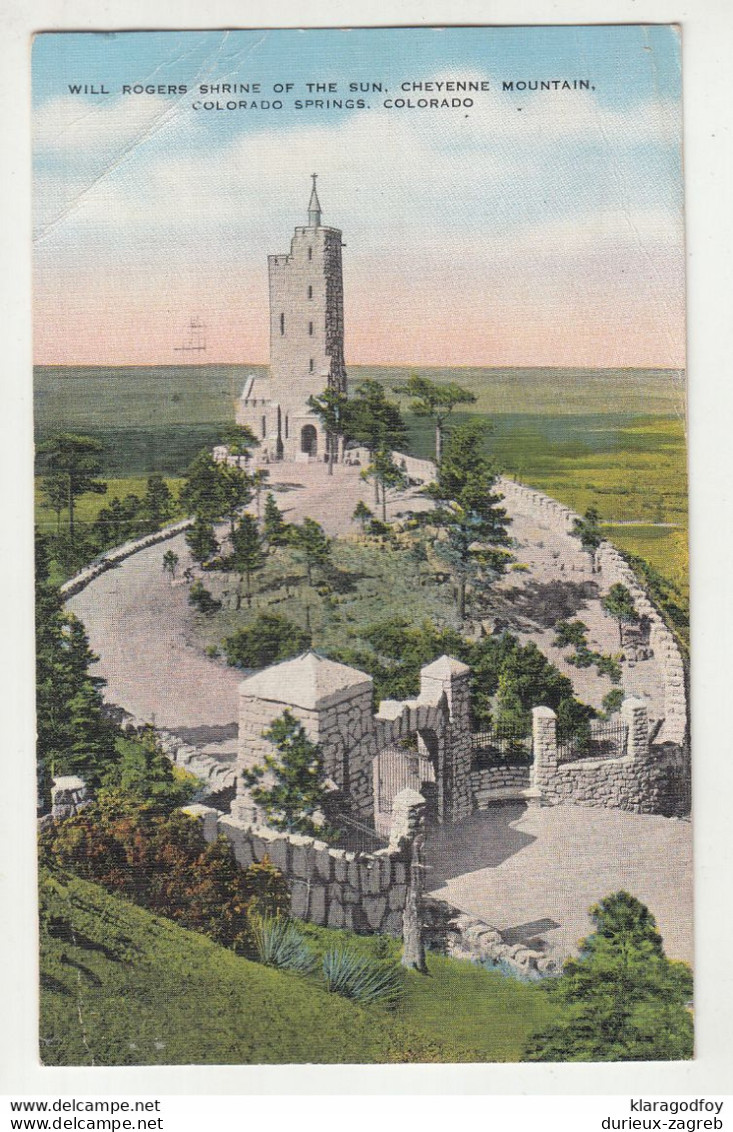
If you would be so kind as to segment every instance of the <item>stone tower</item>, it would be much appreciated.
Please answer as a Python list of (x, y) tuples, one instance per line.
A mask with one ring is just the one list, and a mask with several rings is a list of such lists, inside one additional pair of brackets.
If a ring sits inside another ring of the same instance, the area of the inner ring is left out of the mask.
[(266, 384), (253, 377), (249, 379), (239, 403), (237, 421), (248, 424), (260, 441), (262, 450), (270, 460), (324, 460), (328, 458), (327, 438), (320, 420), (308, 409), (308, 396), (321, 394), (327, 387), (345, 391), (343, 292), (342, 263), (342, 231), (322, 224), (322, 212), (313, 173), (307, 225), (295, 228), (289, 254), (269, 255), (268, 260), (270, 315), (270, 379)]

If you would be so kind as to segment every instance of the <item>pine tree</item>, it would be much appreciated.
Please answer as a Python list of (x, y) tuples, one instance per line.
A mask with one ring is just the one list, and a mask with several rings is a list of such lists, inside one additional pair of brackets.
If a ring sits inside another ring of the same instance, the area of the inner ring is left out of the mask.
[(548, 990), (561, 1009), (558, 1020), (531, 1038), (527, 1050), (528, 1061), (590, 1061), (677, 1060), (693, 1056), (693, 1023), (687, 1004), (692, 995), (692, 974), (687, 964), (667, 960), (653, 916), (644, 905), (624, 890), (606, 898), (589, 911), (596, 930), (582, 943), (579, 958), (566, 961), (562, 976)]
[(107, 484), (97, 479), (102, 470), (101, 456), (103, 448), (99, 442), (89, 437), (66, 434), (62, 434), (39, 445), (38, 450), (50, 479), (48, 497), (58, 516), (61, 494), (65, 493), (69, 522), (69, 539), (72, 546), (75, 540), (75, 504), (78, 497), (87, 493), (104, 494), (107, 490)]
[(435, 423), (435, 461), (438, 466), (441, 461), (445, 425), (457, 405), (475, 403), (477, 396), (455, 383), (436, 383), (413, 373), (407, 382), (393, 387), (394, 391), (412, 398), (411, 409), (415, 416), (432, 419)]
[(467, 587), (470, 580), (481, 578), (487, 583), (504, 573), (509, 556), (504, 548), (509, 544), (508, 525), (510, 521), (504, 508), (500, 506), (503, 497), (494, 490), (497, 478), (497, 471), (483, 453), (484, 427), (479, 424), (469, 423), (454, 430), (445, 448), (436, 483), (429, 486), (428, 493), (436, 500), (437, 506), (430, 519), (444, 535), (436, 544), (435, 550), (447, 564), (456, 581), (458, 589), (458, 611), (461, 622), (465, 619), (467, 608)]
[(273, 548), (284, 545), (286, 541), (286, 527), (280, 510), (277, 505), (273, 492), (268, 492), (265, 500), (264, 515), (264, 535), (269, 547)]
[(326, 535), (321, 525), (311, 518), (306, 517), (300, 525), (294, 529), (294, 543), (306, 564), (308, 584), (312, 584), (312, 572), (314, 567), (318, 566), (323, 567), (330, 558), (331, 550), (331, 541)]
[(605, 611), (617, 621), (620, 645), (623, 645), (622, 630), (623, 625), (638, 623), (639, 615), (634, 605), (633, 597), (628, 589), (622, 583), (617, 583), (611, 586), (607, 594), (602, 598), (601, 603)]
[[(240, 574), (240, 588), (242, 579), (246, 577), (246, 590), (247, 604), (250, 608), (252, 602), (251, 587), (252, 574), (262, 568), (265, 561), (262, 538), (257, 521), (252, 515), (245, 513), (241, 518), (232, 535), (232, 546), (233, 550), (232, 559), (235, 567)], [(238, 593), (237, 608), (241, 607), (241, 593)]]
[[(265, 810), (269, 824), (282, 831), (324, 835), (329, 832), (314, 821), (314, 815), (322, 810), (327, 791), (323, 779), (324, 774), (323, 759), (320, 747), (309, 740), (303, 726), (287, 708), (280, 717), (274, 720), (262, 736), (275, 746), (275, 752), (264, 757), (264, 766), (244, 772), (244, 780), (251, 789), (253, 800)], [(271, 781), (271, 785), (261, 785), (266, 775)]]

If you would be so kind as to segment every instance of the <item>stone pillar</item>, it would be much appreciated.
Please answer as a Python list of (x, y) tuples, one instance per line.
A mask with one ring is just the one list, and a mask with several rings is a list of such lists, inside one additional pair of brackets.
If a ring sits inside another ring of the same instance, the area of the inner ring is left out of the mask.
[(648, 758), (649, 750), (649, 730), (647, 705), (644, 700), (633, 697), (629, 697), (623, 701), (621, 708), (621, 717), (628, 727), (627, 748), (627, 753), (635, 759), (644, 761)]
[(408, 883), (403, 914), (402, 933), (404, 942), (402, 960), (402, 965), (422, 972), (426, 970), (422, 922), (423, 918), (422, 899), (424, 866), (422, 852), (424, 841), (424, 831), (426, 803), (422, 795), (408, 788), (397, 794), (393, 800), (392, 823), (388, 852), (392, 855), (400, 855), (408, 867)]
[(421, 670), (420, 700), (436, 704), (444, 693), (447, 700), (450, 716), (448, 732), (445, 737), (446, 746), (441, 775), (438, 767), (438, 790), (442, 803), (439, 821), (457, 821), (469, 815), (472, 810), (470, 783), (472, 752), (470, 712), (470, 667), (453, 658), (443, 656)]
[(410, 859), (412, 842), (417, 835), (424, 827), (424, 823), (426, 803), (424, 797), (416, 791), (408, 788), (398, 793), (393, 799), (392, 818), (388, 848), (390, 854), (399, 853)]
[(557, 770), (558, 762), (558, 756), (556, 732), (556, 714), (552, 709), (540, 706), (533, 709), (532, 713), (533, 723), (533, 761), (530, 780), (531, 786), (540, 789), (544, 795), (545, 788), (551, 784)]

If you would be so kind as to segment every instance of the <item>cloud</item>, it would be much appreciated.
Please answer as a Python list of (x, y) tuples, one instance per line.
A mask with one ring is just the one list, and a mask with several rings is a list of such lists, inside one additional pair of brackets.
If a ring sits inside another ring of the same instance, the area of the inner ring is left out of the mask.
[(325, 222), (343, 229), (352, 339), (363, 361), (387, 356), (406, 326), (413, 356), (436, 357), (456, 333), (452, 364), (460, 364), (460, 340), (471, 341), (472, 361), (491, 356), (498, 343), (485, 312), (494, 310), (505, 331), (515, 310), (527, 323), (517, 336), (515, 364), (522, 362), (522, 335), (534, 335), (531, 356), (536, 359), (559, 319), (567, 337), (575, 325), (608, 324), (595, 339), (621, 338), (645, 302), (644, 331), (628, 330), (625, 351), (633, 356), (636, 339), (645, 342), (646, 360), (680, 353), (683, 242), (680, 200), (678, 107), (661, 101), (624, 110), (599, 106), (592, 92), (540, 92), (520, 97), (493, 90), (465, 110), (377, 109), (300, 124), (294, 111), (285, 124), (266, 128), (248, 112), (193, 112), (190, 97), (173, 101), (151, 97), (86, 105), (67, 97), (46, 105), (36, 117), (39, 293), (49, 296), (73, 278), (69, 300), (83, 323), (84, 303), (133, 304), (148, 312), (186, 309), (199, 292), (211, 318), (232, 319), (246, 299), (258, 321), (266, 316), (266, 254), (286, 250), (294, 225), (305, 223), (311, 171), (317, 171)]

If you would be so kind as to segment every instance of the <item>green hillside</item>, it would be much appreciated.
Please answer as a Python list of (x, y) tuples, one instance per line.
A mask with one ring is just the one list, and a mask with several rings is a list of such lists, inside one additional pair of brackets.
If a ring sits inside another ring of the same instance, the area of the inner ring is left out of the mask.
[[(553, 1009), (542, 989), (521, 984), (467, 964), (431, 957), (431, 977), (408, 974), (407, 996), (397, 1015), (379, 1007), (362, 1007), (325, 991), (315, 980), (276, 971), (240, 957), (197, 934), (111, 896), (96, 885), (41, 871), (41, 1058), (45, 1065), (235, 1064), (282, 1063), (370, 1063), (416, 1061), (517, 1061), (529, 1033), (550, 1021)], [(345, 934), (319, 931), (323, 945), (330, 935), (343, 941)], [(374, 941), (351, 938), (356, 947), (372, 947)]]

